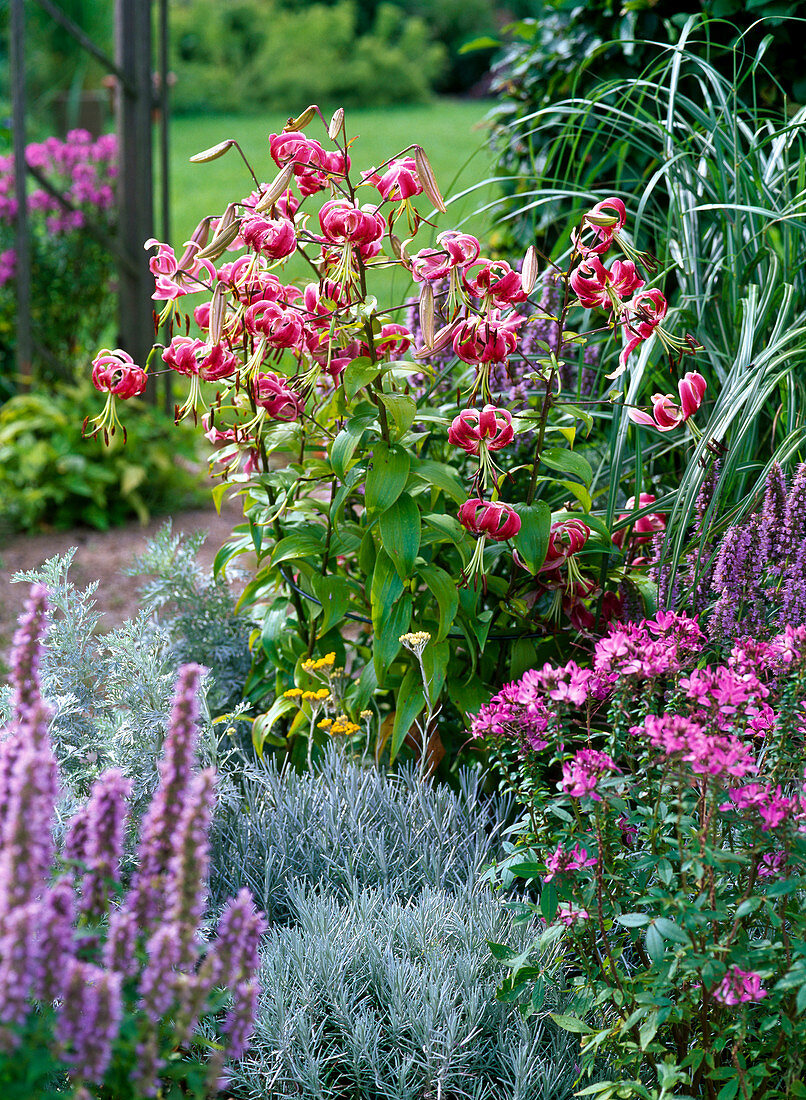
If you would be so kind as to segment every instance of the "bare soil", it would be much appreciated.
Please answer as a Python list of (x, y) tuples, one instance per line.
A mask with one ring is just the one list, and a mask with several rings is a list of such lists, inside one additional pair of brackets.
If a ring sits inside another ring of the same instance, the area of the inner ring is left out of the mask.
[(19, 615), (27, 594), (27, 584), (10, 582), (16, 571), (35, 569), (48, 559), (73, 547), (77, 548), (70, 576), (76, 587), (84, 587), (96, 579), (99, 583), (95, 596), (97, 608), (103, 615), (98, 629), (105, 632), (136, 614), (139, 608), (136, 579), (121, 576), (120, 571), (145, 549), (146, 544), (171, 517), (174, 532), (188, 534), (204, 531), (207, 537), (198, 557), (200, 565), (211, 570), (215, 555), (242, 518), (240, 497), (222, 501), (221, 515), (217, 514), (214, 505), (174, 514), (156, 516), (145, 526), (137, 522), (105, 532), (82, 528), (15, 537), (0, 547), (0, 665), (7, 654)]

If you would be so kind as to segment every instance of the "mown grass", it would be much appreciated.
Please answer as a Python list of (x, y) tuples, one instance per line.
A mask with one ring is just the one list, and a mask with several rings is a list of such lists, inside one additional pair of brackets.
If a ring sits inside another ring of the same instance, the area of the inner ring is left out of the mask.
[[(347, 135), (355, 136), (351, 149), (354, 174), (381, 163), (414, 142), (423, 145), (448, 204), (448, 214), (439, 215), (438, 229), (461, 227), (484, 238), (489, 226), (489, 216), (473, 212), (492, 199), (492, 186), (450, 201), (490, 175), (491, 163), (483, 120), (490, 104), (485, 101), (462, 101), (442, 98), (428, 104), (381, 109), (361, 108), (346, 112)], [(245, 165), (234, 150), (215, 161), (204, 164), (190, 163), (190, 156), (231, 136), (239, 141), (259, 180), (270, 180), (277, 170), (268, 153), (268, 134), (280, 131), (288, 116), (279, 114), (256, 117), (220, 114), (176, 118), (171, 121), (170, 189), (171, 193), (171, 240), (177, 247), (186, 241), (203, 215), (221, 213), (229, 202), (248, 195), (253, 184)], [(411, 283), (398, 272), (383, 271), (373, 275), (377, 297), (388, 300), (407, 293)], [(291, 258), (283, 276), (288, 281), (310, 279), (310, 270), (300, 258)], [(320, 120), (314, 121), (305, 132), (330, 147)], [(432, 232), (425, 225), (416, 239), (424, 246), (429, 243)], [(305, 106), (289, 104), (289, 112)]]

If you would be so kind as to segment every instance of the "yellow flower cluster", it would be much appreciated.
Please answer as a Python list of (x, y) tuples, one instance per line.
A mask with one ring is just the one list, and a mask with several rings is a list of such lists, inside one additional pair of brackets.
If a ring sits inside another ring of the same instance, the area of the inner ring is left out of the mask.
[(333, 736), (337, 736), (341, 735), (348, 736), (359, 731), (360, 727), (356, 724), (350, 721), (348, 717), (342, 714), (333, 719), (324, 719), (318, 723), (318, 728), (326, 730)]
[(422, 651), (431, 639), (431, 634), (426, 631), (418, 631), (404, 634), (399, 638), (400, 643), (413, 652), (418, 653)]
[(335, 652), (331, 652), (324, 657), (316, 660), (310, 659), (303, 662), (302, 669), (306, 672), (328, 671), (335, 664)]
[(322, 702), (330, 698), (330, 691), (326, 688), (319, 689), (316, 691), (304, 691), (298, 688), (292, 688), (283, 693), (285, 698), (299, 699), (303, 701), (318, 702)]

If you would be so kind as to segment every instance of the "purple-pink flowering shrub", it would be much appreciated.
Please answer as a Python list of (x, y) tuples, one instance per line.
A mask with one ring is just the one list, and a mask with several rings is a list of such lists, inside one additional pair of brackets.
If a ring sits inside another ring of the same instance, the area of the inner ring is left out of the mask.
[[(505, 883), (524, 878), (540, 896), (528, 909), (546, 921), (539, 948), (564, 940), (564, 965), (575, 972), (571, 1010), (556, 1022), (581, 1036), (581, 1078), (595, 1072), (609, 1078), (585, 1089), (582, 1095), (654, 1098), (681, 1095), (721, 1100), (805, 1096), (806, 922), (806, 626), (789, 627), (767, 640), (738, 638), (720, 664), (708, 663), (708, 642), (696, 619), (663, 610), (653, 620), (613, 624), (595, 647), (591, 667), (544, 665), (498, 691), (473, 720), (472, 735), (485, 741), (526, 811), (509, 856), (491, 874)], [(529, 1012), (541, 1011), (544, 978), (523, 955), (514, 962), (501, 994), (508, 999), (528, 998)]]
[[(171, 1095), (203, 1097), (216, 1093), (225, 1056), (239, 1056), (249, 1042), (258, 994), (256, 979), (258, 941), (265, 925), (246, 889), (224, 906), (216, 936), (204, 942), (199, 928), (207, 907), (208, 837), (215, 795), (214, 770), (196, 771), (196, 694), (202, 669), (186, 664), (180, 671), (155, 794), (143, 821), (132, 879), (127, 890), (120, 880), (131, 782), (114, 768), (97, 779), (87, 803), (70, 821), (60, 853), (53, 842), (54, 811), (58, 795), (58, 771), (48, 738), (49, 713), (40, 696), (38, 666), (47, 602), (45, 587), (34, 586), (17, 634), (11, 668), (13, 719), (0, 735), (0, 1096), (62, 1095), (103, 1100)], [(210, 1029), (217, 1024), (218, 1044), (210, 1045)]]
[[(69, 376), (76, 356), (85, 353), (107, 321), (113, 296), (114, 259), (85, 229), (89, 222), (109, 236), (114, 236), (116, 217), (117, 140), (113, 133), (95, 139), (85, 130), (72, 130), (63, 141), (54, 137), (26, 146), (26, 160), (67, 200), (67, 208), (32, 178), (26, 198), (32, 242), (32, 318), (37, 341), (46, 353), (36, 358), (37, 368), (51, 375), (60, 362), (60, 374)], [(0, 156), (0, 361), (14, 361), (16, 253), (14, 247), (14, 229), (18, 200), (15, 190), (13, 154)]]

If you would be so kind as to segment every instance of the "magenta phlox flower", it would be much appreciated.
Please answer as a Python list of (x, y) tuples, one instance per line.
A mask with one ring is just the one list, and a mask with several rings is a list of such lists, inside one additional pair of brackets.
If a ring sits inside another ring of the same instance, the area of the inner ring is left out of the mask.
[(576, 843), (572, 849), (568, 850), (559, 845), (546, 862), (548, 873), (544, 878), (544, 882), (549, 882), (554, 878), (567, 872), (597, 865), (597, 857), (589, 855), (588, 851)]
[(547, 695), (553, 700), (559, 702), (566, 702), (576, 706), (583, 706), (588, 700), (591, 684), (596, 675), (590, 670), (581, 668), (573, 661), (569, 661), (565, 666), (556, 670), (558, 675), (553, 686), (547, 687)]
[(626, 847), (631, 848), (635, 837), (638, 833), (638, 827), (630, 822), (623, 813), (617, 820), (616, 824), (622, 835), (622, 841)]
[(631, 727), (631, 735), (647, 737), (651, 744), (662, 749), (666, 757), (680, 753), (682, 761), (688, 764), (695, 774), (720, 776), (727, 775), (742, 777), (758, 770), (751, 753), (739, 738), (732, 735), (717, 735), (709, 733), (699, 722), (689, 717), (672, 714), (659, 715), (646, 715), (643, 725)]
[(787, 853), (783, 849), (775, 852), (766, 853), (763, 855), (758, 868), (758, 874), (759, 878), (778, 878), (785, 867), (787, 860)]
[(761, 984), (761, 975), (753, 971), (745, 971), (736, 966), (731, 966), (723, 979), (713, 993), (713, 998), (723, 1004), (731, 1006), (747, 1002), (758, 1002), (768, 995)]
[(761, 738), (766, 737), (773, 733), (776, 727), (777, 716), (772, 707), (767, 702), (762, 702), (756, 705), (749, 705), (744, 712), (747, 722), (747, 732)]
[(535, 689), (518, 682), (507, 685), (482, 706), (471, 722), (471, 734), (474, 738), (501, 737), (519, 741), (534, 751), (541, 751), (548, 743), (544, 736), (549, 727), (551, 715), (542, 696)]
[(596, 788), (599, 781), (608, 771), (620, 772), (611, 756), (604, 752), (592, 749), (581, 749), (570, 760), (563, 762), (561, 788), (572, 797), (590, 797), (595, 801), (601, 801), (601, 795), (597, 793)]
[(782, 633), (773, 638), (770, 644), (771, 649), (778, 661), (785, 666), (790, 666), (803, 660), (806, 655), (806, 624), (797, 626), (788, 625)]
[(749, 636), (735, 640), (727, 661), (728, 666), (739, 674), (752, 673), (765, 677), (773, 670), (776, 656), (775, 649), (771, 643)]
[(647, 629), (645, 623), (610, 623), (608, 635), (596, 642), (594, 653), (594, 668), (601, 673), (617, 673), (623, 676), (638, 676), (648, 679), (680, 670), (684, 654), (676, 635), (671, 634), (653, 638)]
[(568, 928), (576, 924), (590, 919), (590, 915), (588, 911), (569, 902), (562, 902), (558, 904), (556, 915), (556, 921)]
[(741, 674), (726, 666), (706, 667), (702, 669), (695, 669), (687, 676), (680, 678), (679, 685), (693, 703), (707, 710), (714, 710), (724, 716), (732, 716), (755, 700), (761, 700), (769, 694), (768, 689), (762, 685), (753, 671)]
[(796, 799), (787, 797), (783, 794), (780, 784), (774, 790), (768, 788), (765, 799), (757, 804), (756, 808), (762, 820), (761, 830), (765, 832), (778, 827), (790, 816), (797, 803)]

